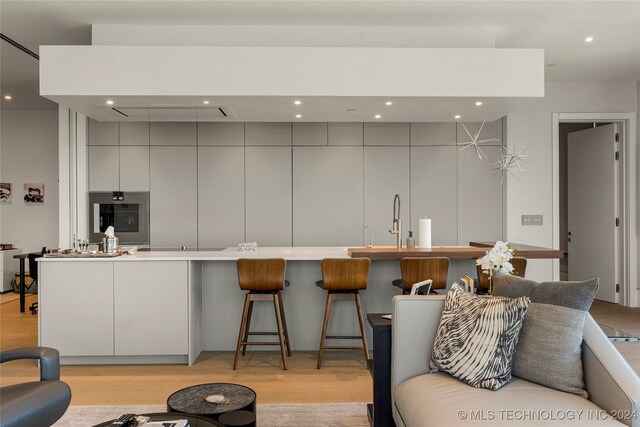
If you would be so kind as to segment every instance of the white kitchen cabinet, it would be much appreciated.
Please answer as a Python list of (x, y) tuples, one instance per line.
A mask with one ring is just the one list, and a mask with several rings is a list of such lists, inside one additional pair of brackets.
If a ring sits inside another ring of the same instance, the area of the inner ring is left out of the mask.
[(257, 241), (259, 246), (292, 246), (292, 151), (290, 147), (245, 147), (246, 224), (246, 241)]
[(115, 356), (146, 355), (183, 355), (188, 353), (189, 332), (188, 327), (188, 306), (187, 261), (147, 261), (143, 262), (114, 262), (114, 287), (113, 291), (114, 307)]
[(119, 122), (102, 122), (91, 119), (88, 119), (88, 138), (87, 145), (119, 145)]
[(119, 141), (120, 145), (132, 145), (136, 146), (143, 145), (149, 145), (149, 136), (150, 138), (149, 129), (150, 125), (149, 122), (120, 122), (119, 127)]
[(120, 147), (116, 146), (87, 146), (89, 161), (89, 191), (116, 191), (120, 188), (119, 175), (120, 166), (119, 163), (119, 151)]
[(39, 266), (40, 285), (39, 290), (39, 323), (40, 327), (39, 345), (57, 349), (61, 356), (114, 356), (114, 335), (113, 262), (91, 261), (84, 261), (75, 263), (61, 262), (41, 262)]
[(119, 186), (120, 191), (149, 191), (149, 179), (150, 149), (148, 145), (146, 146), (123, 146), (119, 147), (119, 171), (120, 175)]
[(363, 147), (331, 146), (329, 147), (294, 147), (293, 177), (294, 175), (293, 238), (294, 246), (340, 246), (359, 245), (362, 241), (363, 211)]
[[(483, 146), (496, 145), (504, 145), (503, 124), (503, 119), (501, 118), (491, 122), (485, 122), (483, 126), (481, 122), (464, 123), (464, 126), (460, 122), (457, 125), (457, 144), (463, 144), (471, 139), (467, 133), (468, 132), (474, 137), (481, 127), (482, 129), (478, 137), (479, 141), (492, 139), (496, 139), (498, 141), (490, 141), (482, 143)], [(468, 130), (465, 131), (464, 127)]]
[(450, 122), (421, 122), (419, 123), (411, 123), (411, 145), (456, 145), (456, 123)]
[(228, 146), (200, 146), (198, 152), (198, 246), (202, 248), (216, 248), (234, 246), (244, 241), (244, 148)]
[(150, 151), (150, 242), (152, 247), (161, 247), (178, 248), (182, 246), (197, 247), (197, 147), (169, 147), (151, 146)]
[[(391, 235), (388, 231), (392, 226), (392, 214), (393, 202), (395, 194), (399, 194), (401, 202), (401, 216), (403, 228), (402, 240), (404, 245), (410, 229), (410, 158), (409, 147), (364, 147), (364, 224), (374, 228), (374, 245), (396, 245), (396, 235)], [(368, 229), (364, 236), (363, 244), (368, 244), (370, 236)]]
[[(470, 150), (459, 151), (458, 159), (458, 244), (465, 245), (472, 241), (490, 241), (502, 239), (503, 211), (503, 192), (501, 182), (501, 175), (492, 170), (494, 166), (478, 159), (474, 151)], [(482, 147), (483, 152), (489, 157), (489, 163), (493, 163), (500, 160), (501, 146)]]
[(410, 123), (404, 123), (386, 122), (378, 123), (368, 122), (364, 124), (364, 145), (401, 146), (406, 146), (410, 144)]
[(328, 145), (347, 145), (360, 146), (364, 145), (363, 138), (364, 124), (360, 122), (337, 122), (337, 123), (328, 123)]
[(290, 146), (292, 143), (292, 135), (291, 123), (273, 122), (275, 123), (253, 122), (245, 123), (245, 145), (250, 146), (259, 146), (264, 145), (268, 146), (273, 145), (285, 145)]
[(166, 145), (175, 146), (180, 145), (195, 146), (197, 143), (197, 124), (194, 122), (150, 122), (150, 145)]
[(217, 145), (228, 146), (226, 145), (240, 146), (244, 146), (244, 123), (240, 122), (225, 123), (207, 122), (200, 122), (198, 125), (198, 145)]
[[(432, 245), (456, 245), (458, 241), (457, 236), (457, 186), (457, 154), (458, 148), (454, 146), (417, 146), (411, 148), (411, 228), (414, 232), (417, 245), (419, 241), (418, 220), (425, 217), (432, 219)], [(471, 206), (472, 210), (477, 207)]]
[(327, 131), (328, 133), (327, 123), (322, 123), (310, 122), (308, 123), (293, 123), (293, 145), (300, 145), (323, 146), (328, 145), (327, 138)]

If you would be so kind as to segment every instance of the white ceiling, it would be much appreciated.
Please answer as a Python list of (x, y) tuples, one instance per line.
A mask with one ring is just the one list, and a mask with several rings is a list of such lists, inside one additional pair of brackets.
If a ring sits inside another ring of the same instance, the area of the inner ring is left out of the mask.
[[(291, 26), (298, 33), (300, 26), (433, 27), (492, 28), (495, 32), (495, 47), (544, 48), (547, 63), (556, 64), (546, 69), (546, 81), (640, 81), (640, 1), (352, 1), (206, 1), (64, 1), (0, 0), (0, 26), (2, 33), (37, 53), (40, 45), (91, 44), (91, 24), (110, 24)], [(2, 101), (2, 107), (13, 109), (55, 109), (55, 104), (38, 96), (38, 62), (4, 42), (0, 42), (1, 94), (12, 93), (13, 101)], [(305, 45), (304, 37), (293, 32), (291, 45)], [(589, 45), (583, 41), (586, 35), (594, 35), (595, 41)], [(344, 40), (344, 46), (359, 46), (357, 40)]]

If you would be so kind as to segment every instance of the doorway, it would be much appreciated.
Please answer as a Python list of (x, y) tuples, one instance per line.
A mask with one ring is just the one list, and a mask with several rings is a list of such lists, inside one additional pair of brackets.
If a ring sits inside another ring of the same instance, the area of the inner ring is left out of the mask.
[(600, 277), (600, 285), (595, 298), (612, 303), (621, 303), (620, 292), (624, 285), (624, 216), (623, 171), (621, 157), (624, 140), (624, 123), (612, 121), (595, 121), (590, 123), (580, 122), (567, 122), (559, 124), (559, 151), (560, 249), (564, 251), (565, 257), (560, 263), (560, 280), (583, 280)]

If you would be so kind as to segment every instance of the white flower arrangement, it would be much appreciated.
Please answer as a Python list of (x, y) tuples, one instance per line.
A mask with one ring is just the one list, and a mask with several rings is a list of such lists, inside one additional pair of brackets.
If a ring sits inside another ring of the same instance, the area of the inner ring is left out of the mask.
[(494, 270), (501, 273), (510, 274), (514, 271), (514, 267), (510, 262), (514, 255), (514, 250), (509, 247), (508, 243), (500, 241), (496, 241), (494, 247), (487, 251), (485, 256), (476, 260), (476, 265), (481, 266), (483, 272), (487, 274), (491, 277)]

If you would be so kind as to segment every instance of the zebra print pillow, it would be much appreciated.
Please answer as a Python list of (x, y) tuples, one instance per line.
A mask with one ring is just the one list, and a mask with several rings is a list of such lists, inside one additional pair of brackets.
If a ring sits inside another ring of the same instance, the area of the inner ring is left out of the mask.
[(512, 361), (523, 319), (530, 302), (528, 297), (513, 298), (497, 297), (479, 297), (464, 291), (456, 282), (446, 296), (444, 307), (429, 364), (431, 372), (444, 371), (474, 387), (496, 390), (511, 380)]

